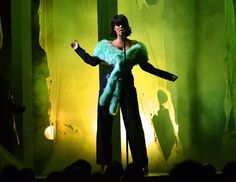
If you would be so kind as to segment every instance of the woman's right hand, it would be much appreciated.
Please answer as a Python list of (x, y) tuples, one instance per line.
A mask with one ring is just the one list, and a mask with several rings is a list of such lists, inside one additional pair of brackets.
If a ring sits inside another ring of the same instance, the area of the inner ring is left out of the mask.
[(79, 47), (79, 44), (77, 40), (75, 40), (71, 43), (71, 47), (75, 50)]

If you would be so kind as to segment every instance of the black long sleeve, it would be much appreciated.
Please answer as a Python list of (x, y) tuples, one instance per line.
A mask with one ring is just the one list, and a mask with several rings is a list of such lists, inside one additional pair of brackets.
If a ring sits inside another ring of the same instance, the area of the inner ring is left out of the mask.
[(143, 70), (149, 73), (157, 76), (170, 81), (175, 81), (178, 77), (175, 75), (166, 71), (155, 68), (153, 65), (148, 62), (142, 62), (144, 63), (140, 63), (139, 65), (141, 68)]
[(83, 48), (79, 47), (76, 49), (75, 48), (75, 52), (82, 58), (84, 62), (93, 66), (95, 66), (104, 61), (102, 61), (102, 60), (97, 57), (93, 56), (92, 56), (86, 52)]

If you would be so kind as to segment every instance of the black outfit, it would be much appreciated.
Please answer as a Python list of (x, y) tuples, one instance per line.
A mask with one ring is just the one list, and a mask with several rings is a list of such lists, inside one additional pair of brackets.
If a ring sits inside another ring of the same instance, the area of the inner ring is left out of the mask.
[[(139, 111), (138, 104), (136, 89), (134, 85), (134, 79), (131, 71), (133, 66), (125, 69), (124, 85), (121, 92), (119, 104), (121, 109), (124, 122), (131, 151), (133, 161), (145, 168), (148, 164), (148, 160), (145, 141), (143, 129)], [(102, 106), (98, 104), (97, 127), (97, 163), (105, 165), (111, 162), (112, 158), (112, 146), (111, 141), (112, 133), (113, 115), (110, 114), (108, 106)], [(155, 75), (169, 80), (173, 80), (174, 75), (164, 71), (154, 68), (149, 62), (143, 62), (138, 65), (143, 69), (143, 70)], [(92, 56), (85, 52), (86, 51), (79, 46), (75, 51), (84, 61), (86, 63), (95, 66), (103, 62), (104, 61), (98, 58), (99, 57)], [(99, 96), (100, 96), (106, 86), (107, 80), (109, 76), (113, 69), (112, 65), (105, 75), (102, 82), (100, 87)]]

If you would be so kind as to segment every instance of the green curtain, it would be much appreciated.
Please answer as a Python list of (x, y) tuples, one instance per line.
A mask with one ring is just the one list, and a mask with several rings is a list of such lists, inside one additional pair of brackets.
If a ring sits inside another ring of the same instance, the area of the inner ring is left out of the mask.
[(235, 85), (234, 83), (235, 79), (235, 75), (234, 70), (235, 72), (236, 52), (236, 39), (235, 24), (235, 20), (234, 5), (233, 0), (225, 0), (225, 11), (226, 31), (226, 40), (227, 52), (227, 56), (225, 60), (226, 64), (226, 90), (225, 103), (226, 123), (225, 128), (225, 132), (227, 132), (230, 130), (229, 125), (229, 123), (231, 119), (235, 122), (235, 100), (235, 93)]
[(97, 11), (96, 0), (89, 1), (85, 0), (75, 1), (55, 1), (41, 0), (39, 9), (40, 23), (40, 45), (45, 50), (47, 57), (49, 73), (47, 80), (49, 99), (49, 118), (50, 122), (55, 128), (55, 134), (53, 154), (52, 158), (42, 174), (46, 174), (54, 169), (61, 169), (79, 158), (83, 158), (87, 160), (92, 164), (94, 169), (96, 169), (95, 159), (96, 123), (96, 112), (99, 78), (98, 71), (98, 67), (95, 68), (84, 63), (78, 55), (73, 50), (70, 45), (73, 40), (77, 39), (82, 47), (91, 54), (97, 41)]
[(226, 85), (224, 105), (225, 113), (225, 119), (224, 136), (222, 140), (223, 144), (222, 151), (222, 159), (225, 163), (229, 161), (234, 160), (236, 159), (234, 155), (235, 151), (234, 147), (232, 147), (236, 145), (234, 134), (235, 136), (236, 130), (236, 110), (235, 106), (236, 100), (236, 93), (235, 84), (236, 76), (235, 72), (236, 64), (236, 47), (235, 16), (235, 1), (231, 0), (225, 0), (225, 11), (226, 33), (226, 47), (225, 70), (225, 79)]

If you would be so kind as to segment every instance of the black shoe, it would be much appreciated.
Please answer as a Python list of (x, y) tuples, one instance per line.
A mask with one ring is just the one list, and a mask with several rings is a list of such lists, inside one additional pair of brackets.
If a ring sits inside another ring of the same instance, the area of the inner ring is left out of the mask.
[(101, 172), (104, 173), (105, 173), (106, 169), (107, 169), (107, 165), (101, 165)]
[(149, 166), (146, 166), (142, 168), (143, 172), (144, 175), (148, 175), (149, 172), (148, 167)]

